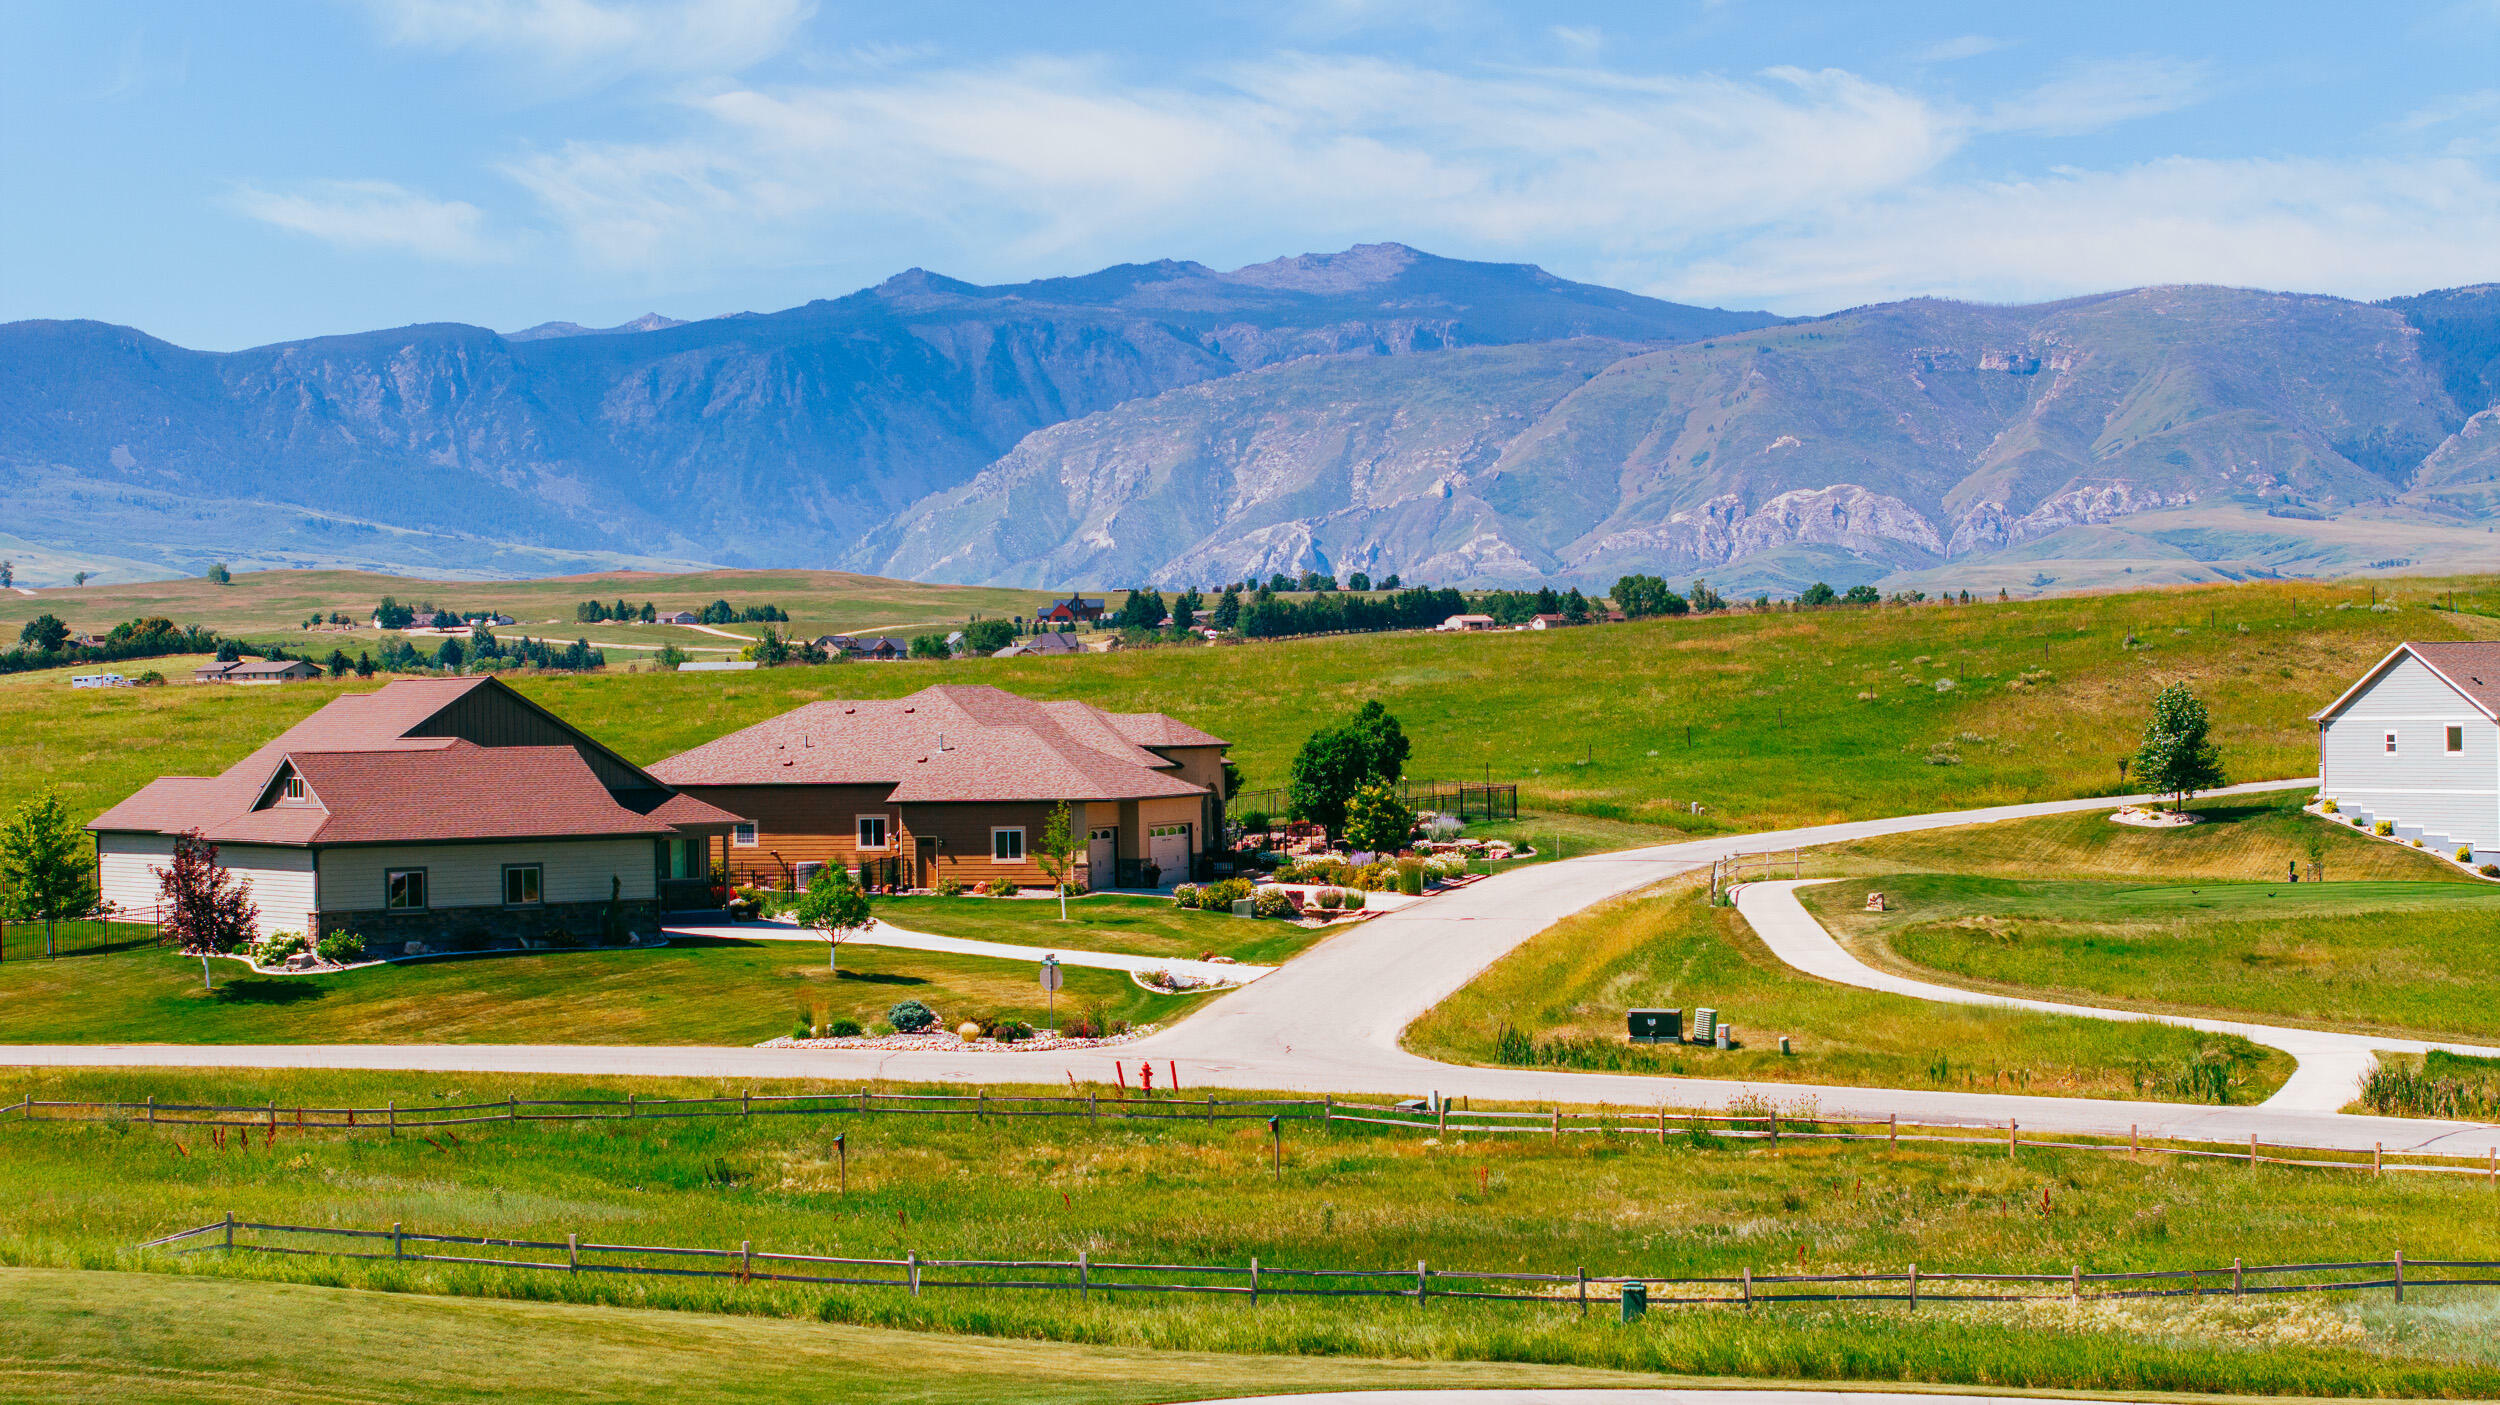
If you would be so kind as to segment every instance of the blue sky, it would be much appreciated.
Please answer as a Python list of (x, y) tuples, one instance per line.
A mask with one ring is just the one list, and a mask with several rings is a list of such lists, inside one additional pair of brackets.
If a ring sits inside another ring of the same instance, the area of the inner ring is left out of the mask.
[(995, 283), (1167, 256), (1226, 266), (1383, 239), (1455, 256), (1518, 261), (1679, 300), (1801, 314), (1921, 293), (2013, 302), (2150, 282), (2211, 281), (2372, 297), (2500, 277), (2500, 0), (2380, 6), (2273, 4), (1500, 4), (1455, 0), (1238, 0), (1209, 4), (843, 4), (833, 0), (307, 0), (239, 5), (25, 0), (0, 8), (0, 319), (84, 316), (131, 324), (187, 346), (222, 348), (419, 321), (613, 323), (650, 310), (687, 318), (841, 295), (912, 265)]

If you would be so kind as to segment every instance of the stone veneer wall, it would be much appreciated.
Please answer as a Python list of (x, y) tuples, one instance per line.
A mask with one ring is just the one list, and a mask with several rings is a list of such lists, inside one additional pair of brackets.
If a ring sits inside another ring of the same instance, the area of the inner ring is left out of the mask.
[[(424, 942), (431, 950), (462, 950), (549, 943), (565, 937), (587, 945), (599, 942), (607, 926), (608, 902), (546, 903), (530, 907), (460, 907), (411, 912), (376, 910), (320, 912), (319, 928), (323, 933), (354, 932), (365, 938), (370, 956), (399, 955), (408, 941)], [(625, 934), (656, 937), (661, 928), (659, 904), (648, 898), (617, 903)]]

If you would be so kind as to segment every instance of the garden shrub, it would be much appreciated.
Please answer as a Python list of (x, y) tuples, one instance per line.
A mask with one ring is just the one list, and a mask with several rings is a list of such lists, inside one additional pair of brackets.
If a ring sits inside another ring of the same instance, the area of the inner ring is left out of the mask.
[(316, 946), (317, 953), (322, 960), (341, 965), (351, 964), (364, 960), (366, 952), (366, 942), (360, 935), (352, 932), (334, 932), (321, 937)]
[(1360, 888), (1342, 892), (1343, 905), (1345, 910), (1351, 911), (1364, 909), (1367, 901), (1365, 893)]
[(1272, 886), (1259, 889), (1253, 896), (1253, 916), (1257, 918), (1279, 918), (1293, 916), (1295, 911), (1291, 897), (1281, 888)]
[(1397, 872), (1398, 891), (1407, 896), (1421, 896), (1424, 888), (1424, 868), (1419, 860), (1406, 859), (1398, 861)]
[(898, 1033), (915, 1033), (925, 1030), (937, 1023), (937, 1017), (934, 1011), (916, 999), (908, 999), (891, 1006), (888, 1012), (888, 1019)]
[(2321, 813), (2331, 815), (2339, 813), (2339, 804), (2334, 798), (2324, 798), (2319, 802)]
[(828, 1022), (824, 1028), (825, 1037), (834, 1038), (860, 1037), (864, 1032), (861, 1023), (855, 1019), (847, 1017), (841, 1017)]
[(1342, 890), (1331, 888), (1321, 890), (1316, 896), (1315, 900), (1318, 907), (1325, 911), (1336, 911), (1342, 907), (1344, 899)]
[(268, 938), (251, 946), (248, 950), (252, 960), (261, 966), (274, 966), (309, 948), (303, 933), (288, 931), (272, 932)]
[(1018, 885), (1011, 880), (997, 879), (984, 884), (984, 892), (990, 897), (1013, 897), (1018, 891)]
[(2456, 850), (2453, 857), (2459, 864), (2471, 864), (2473, 851), (2470, 845), (2461, 845)]
[(1228, 912), (1235, 901), (1252, 896), (1254, 886), (1247, 878), (1231, 878), (1200, 887), (1198, 905), (1208, 911)]
[(1271, 827), (1270, 816), (1263, 811), (1254, 810), (1245, 813), (1240, 824), (1244, 833), (1266, 833)]
[(1023, 1022), (1011, 1019), (998, 1019), (989, 1024), (988, 1035), (1002, 1043), (1012, 1043), (1031, 1038), (1034, 1032), (1031, 1026)]
[(2381, 837), (2393, 836), (2393, 825), (2391, 821), (2379, 820), (2372, 827), (2372, 832)]
[(960, 896), (964, 892), (965, 885), (961, 880), (950, 876), (940, 878), (933, 886), (933, 892), (935, 896), (948, 898)]
[(2493, 863), (2487, 862), (2478, 866), (2476, 870), (2480, 874), (2487, 877), (2500, 878), (2500, 863)]
[(1186, 909), (1195, 909), (1201, 907), (1201, 890), (1198, 885), (1184, 883), (1176, 885), (1172, 892), (1172, 901), (1177, 908)]
[(796, 1040), (805, 1040), (814, 1037), (814, 1026), (807, 1011), (802, 1010), (797, 1013), (791, 1037)]

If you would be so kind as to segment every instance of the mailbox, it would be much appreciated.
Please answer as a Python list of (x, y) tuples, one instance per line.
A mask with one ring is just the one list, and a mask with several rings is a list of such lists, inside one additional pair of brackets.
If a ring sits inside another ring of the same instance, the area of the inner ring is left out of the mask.
[(1629, 1011), (1627, 1017), (1628, 1031), (1631, 1041), (1637, 1044), (1666, 1043), (1680, 1043), (1682, 1039), (1682, 1010), (1678, 1009), (1636, 1009)]

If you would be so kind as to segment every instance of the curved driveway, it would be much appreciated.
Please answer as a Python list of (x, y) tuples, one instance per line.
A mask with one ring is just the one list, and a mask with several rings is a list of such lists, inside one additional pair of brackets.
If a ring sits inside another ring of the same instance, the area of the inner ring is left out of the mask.
[(1927, 1000), (2114, 1021), (2167, 1023), (2206, 1032), (2233, 1035), (2292, 1054), (2297, 1063), (2295, 1074), (2262, 1106), (2267, 1109), (2332, 1112), (2352, 1101), (2358, 1080), (2375, 1066), (2377, 1051), (2419, 1054), (2434, 1049), (2484, 1058), (2500, 1058), (2500, 1048), (2448, 1042), (2433, 1042), (2150, 1013), (2007, 996), (1947, 986), (1890, 973), (1868, 966), (1844, 949), (1796, 898), (1796, 890), (1839, 879), (1765, 881), (1745, 884), (1735, 895), (1738, 909), (1774, 955), (1796, 969), (1826, 981)]
[[(2362, 1150), (2375, 1144), (2479, 1156), (2500, 1139), (2493, 1126), (2276, 1109), (1792, 1084), (1455, 1066), (1417, 1057), (1398, 1045), (1404, 1028), (1512, 949), (1572, 912), (1744, 851), (1817, 845), (1929, 829), (2102, 809), (2154, 797), (2105, 797), (1826, 825), (1748, 836), (1720, 837), (1529, 866), (1356, 926), (1166, 1032), (1102, 1052), (877, 1051), (635, 1046), (354, 1045), (250, 1046), (18, 1046), (0, 1053), (0, 1062), (57, 1066), (312, 1067), (400, 1070), (1053, 1084), (1069, 1077), (1112, 1082), (1112, 1063), (1148, 1058), (1177, 1070), (1181, 1085), (1413, 1096), (1432, 1091), (1509, 1101), (1711, 1106), (1748, 1094), (1812, 1100), (1827, 1115), (2002, 1125), (2009, 1117), (2037, 1130), (2119, 1136), (2138, 1126), (2147, 1136), (2243, 1141), (2253, 1132), (2269, 1143)], [(2302, 779), (2235, 787), (2228, 794), (2313, 784)]]

